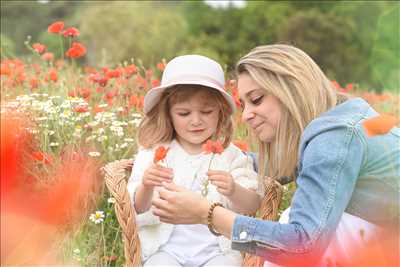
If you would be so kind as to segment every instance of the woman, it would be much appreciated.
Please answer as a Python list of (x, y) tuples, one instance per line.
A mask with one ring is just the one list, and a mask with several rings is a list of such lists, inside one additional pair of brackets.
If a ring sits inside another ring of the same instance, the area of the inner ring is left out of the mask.
[[(154, 212), (162, 221), (179, 224), (203, 223), (232, 240), (232, 248), (264, 257), (266, 261), (280, 265), (323, 264), (321, 260), (329, 247), (345, 242), (346, 238), (340, 232), (340, 224), (349, 222), (353, 226), (361, 222), (369, 232), (379, 229), (397, 229), (399, 205), (398, 201), (400, 174), (400, 130), (394, 127), (389, 133), (371, 138), (366, 135), (362, 125), (363, 120), (379, 115), (364, 100), (357, 98), (340, 103), (331, 83), (312, 59), (302, 51), (294, 47), (285, 45), (268, 45), (257, 47), (238, 61), (237, 67), (239, 95), (243, 110), (242, 118), (251, 128), (259, 140), (259, 157), (260, 167), (259, 171), (260, 177), (269, 177), (276, 179), (286, 176), (294, 178), (297, 186), (286, 221), (274, 222), (238, 215), (224, 208), (211, 203), (172, 184), (166, 184), (158, 199), (153, 202), (156, 208)], [(342, 260), (340, 255), (333, 255), (337, 264)]]

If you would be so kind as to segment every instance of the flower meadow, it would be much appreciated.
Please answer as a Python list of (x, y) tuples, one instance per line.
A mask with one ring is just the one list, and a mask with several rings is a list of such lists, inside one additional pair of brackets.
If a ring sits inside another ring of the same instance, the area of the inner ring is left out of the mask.
[[(111, 197), (105, 186), (100, 169), (107, 163), (124, 158), (132, 158), (137, 149), (136, 132), (142, 117), (143, 99), (147, 90), (160, 84), (160, 78), (167, 60), (162, 59), (154, 66), (143, 66), (139, 60), (132, 59), (113, 66), (94, 67), (82, 65), (82, 59), (90, 52), (79, 40), (79, 30), (73, 27), (66, 27), (62, 20), (48, 26), (48, 34), (57, 36), (60, 40), (61, 58), (55, 58), (55, 51), (48, 51), (45, 44), (33, 43), (28, 39), (25, 44), (33, 54), (26, 58), (2, 58), (0, 75), (1, 89), (1, 225), (1, 263), (7, 264), (22, 265), (26, 263), (46, 264), (53, 263), (81, 266), (123, 266), (124, 258), (121, 230), (114, 212), (115, 199)], [(399, 95), (387, 92), (376, 94), (354, 84), (341, 85), (332, 81), (338, 91), (364, 98), (387, 117), (372, 123), (371, 132), (379, 130), (384, 122), (390, 128), (396, 123), (400, 113)], [(253, 139), (241, 122), (239, 109), (234, 119), (236, 125), (235, 142), (243, 151), (254, 150)], [(224, 88), (234, 96), (239, 108), (235, 82), (229, 79)], [(294, 187), (287, 185), (282, 208), (288, 205)], [(167, 151), (160, 151), (160, 161)]]

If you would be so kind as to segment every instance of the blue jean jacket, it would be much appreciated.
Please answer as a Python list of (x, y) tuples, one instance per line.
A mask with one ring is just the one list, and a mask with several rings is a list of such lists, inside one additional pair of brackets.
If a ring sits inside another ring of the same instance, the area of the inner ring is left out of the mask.
[(344, 211), (379, 225), (397, 225), (399, 221), (400, 146), (400, 129), (395, 127), (387, 134), (368, 138), (361, 123), (366, 119), (378, 115), (365, 101), (359, 98), (355, 98), (347, 101), (326, 112), (314, 120), (306, 128), (300, 141), (297, 183), (297, 188), (292, 199), (289, 224), (281, 224), (277, 222), (261, 220), (239, 215), (235, 219), (232, 232), (232, 248), (262, 256), (267, 260), (279, 264), (289, 264), (302, 257), (319, 257), (326, 249)]

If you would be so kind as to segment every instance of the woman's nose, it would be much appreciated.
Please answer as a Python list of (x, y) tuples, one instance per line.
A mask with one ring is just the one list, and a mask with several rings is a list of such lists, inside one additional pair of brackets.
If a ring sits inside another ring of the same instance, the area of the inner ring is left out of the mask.
[(250, 120), (255, 116), (254, 112), (249, 109), (248, 107), (244, 107), (242, 114), (242, 121), (245, 122), (246, 122)]

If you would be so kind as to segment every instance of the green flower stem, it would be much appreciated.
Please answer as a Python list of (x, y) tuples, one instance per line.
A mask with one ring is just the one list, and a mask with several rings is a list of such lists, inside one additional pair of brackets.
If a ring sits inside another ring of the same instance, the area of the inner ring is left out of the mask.
[(60, 45), (61, 55), (61, 56), (64, 61), (64, 49), (63, 38), (61, 34), (59, 34)]

